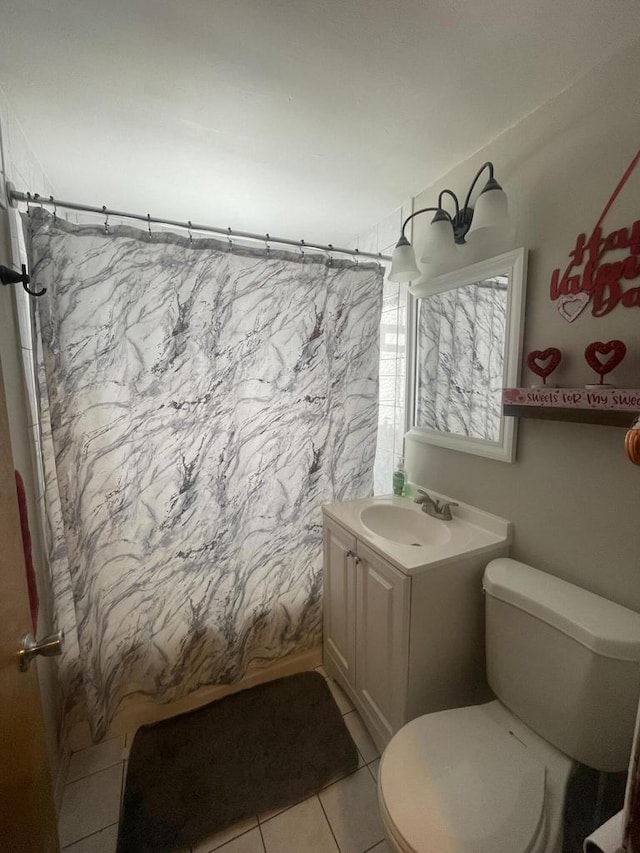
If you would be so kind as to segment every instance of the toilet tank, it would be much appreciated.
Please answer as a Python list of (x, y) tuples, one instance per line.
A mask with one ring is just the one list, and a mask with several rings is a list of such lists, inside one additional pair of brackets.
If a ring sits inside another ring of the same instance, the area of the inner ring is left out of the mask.
[(537, 733), (573, 759), (600, 771), (623, 771), (628, 767), (640, 691), (640, 614), (522, 563), (501, 557), (489, 563), (485, 571), (483, 584), (485, 593), (487, 675), (490, 686), (500, 701)]

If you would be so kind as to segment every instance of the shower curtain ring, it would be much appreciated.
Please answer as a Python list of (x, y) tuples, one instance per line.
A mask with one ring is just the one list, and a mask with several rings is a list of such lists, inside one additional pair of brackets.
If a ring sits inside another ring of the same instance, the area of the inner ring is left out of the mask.
[(54, 199), (53, 195), (50, 195), (49, 200), (50, 198), (50, 204), (53, 206), (54, 210), (53, 214), (54, 220), (54, 222), (57, 221), (57, 206)]
[(193, 244), (192, 225), (192, 223), (190, 219), (187, 224), (188, 224), (188, 233), (189, 241), (191, 245)]
[(270, 253), (270, 248), (269, 243), (270, 237), (269, 233), (266, 233), (265, 238), (265, 242), (266, 252), (268, 256)]
[(104, 228), (105, 234), (109, 234), (109, 217), (107, 209), (105, 205), (104, 206), (103, 204), (102, 209), (105, 215)]
[[(328, 265), (332, 267), (333, 262), (333, 258), (330, 252), (331, 251), (327, 252), (328, 260)], [(331, 250), (334, 248), (332, 244), (328, 244), (328, 249)]]
[(148, 231), (149, 238), (150, 240), (152, 236), (151, 225), (151, 218), (149, 212), (147, 215)]
[(382, 269), (381, 261), (380, 260), (381, 254), (379, 251), (378, 256), (378, 260), (377, 262), (378, 266), (378, 270), (381, 271)]
[(228, 251), (231, 252), (233, 251), (233, 244), (231, 238), (232, 231), (231, 227), (227, 227), (228, 237)]
[(357, 268), (358, 265), (359, 267), (359, 249), (356, 248), (353, 253), (354, 262)]
[(305, 246), (305, 242), (303, 238), (300, 241), (300, 254), (302, 261), (303, 262), (304, 262), (305, 254), (304, 250)]

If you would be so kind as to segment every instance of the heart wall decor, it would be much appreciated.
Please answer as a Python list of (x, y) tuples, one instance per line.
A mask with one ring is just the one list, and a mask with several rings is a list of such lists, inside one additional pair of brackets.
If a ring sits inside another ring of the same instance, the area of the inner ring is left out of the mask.
[(589, 303), (590, 299), (590, 295), (585, 292), (580, 292), (575, 294), (567, 294), (559, 297), (557, 303), (557, 308), (559, 313), (567, 322), (571, 323), (579, 316)]
[(603, 384), (604, 376), (610, 372), (621, 363), (626, 354), (626, 345), (620, 340), (615, 339), (605, 343), (599, 341), (589, 344), (585, 350), (585, 358), (590, 367), (600, 376), (600, 380), (599, 384)]
[[(558, 312), (567, 322), (572, 323), (583, 311), (590, 302), (593, 317), (603, 317), (619, 305), (628, 308), (640, 308), (640, 286), (629, 286), (629, 282), (640, 279), (640, 219), (636, 219), (630, 226), (604, 232), (602, 227), (604, 219), (640, 161), (640, 150), (638, 150), (603, 209), (590, 236), (586, 232), (578, 235), (565, 268), (558, 268), (553, 271), (550, 282), (550, 299), (556, 301)], [(610, 252), (617, 253), (612, 263), (606, 256)], [(622, 251), (627, 252), (626, 256), (620, 257)]]
[(544, 350), (535, 350), (530, 352), (527, 357), (527, 365), (529, 369), (538, 376), (542, 378), (544, 384), (546, 385), (546, 378), (559, 366), (562, 356), (561, 351), (554, 347), (550, 347)]

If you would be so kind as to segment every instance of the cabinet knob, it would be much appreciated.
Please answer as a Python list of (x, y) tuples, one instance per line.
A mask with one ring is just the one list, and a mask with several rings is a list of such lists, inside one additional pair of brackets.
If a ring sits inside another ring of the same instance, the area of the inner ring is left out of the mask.
[(350, 557), (354, 557), (356, 556), (354, 552), (350, 549), (349, 548), (346, 552), (346, 556), (349, 558)]
[(361, 559), (357, 556), (355, 556), (355, 560), (354, 561), (356, 565), (359, 565), (361, 563)]

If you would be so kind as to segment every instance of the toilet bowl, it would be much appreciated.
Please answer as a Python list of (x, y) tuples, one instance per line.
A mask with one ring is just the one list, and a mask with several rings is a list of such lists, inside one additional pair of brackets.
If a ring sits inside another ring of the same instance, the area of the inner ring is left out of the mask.
[(577, 760), (600, 770), (625, 770), (630, 752), (639, 690), (637, 674), (640, 657), (640, 615), (516, 561), (501, 558), (489, 564), (484, 579), (487, 613), (487, 676), (497, 700), (482, 705), (441, 711), (416, 718), (400, 729), (385, 748), (378, 773), (378, 808), (391, 848), (398, 853), (561, 853), (564, 796), (571, 770)]
[(384, 752), (379, 771), (378, 794), (379, 810), (388, 839), (398, 853), (561, 853), (563, 795), (573, 762), (533, 732), (497, 701), (488, 704), (425, 715), (405, 725), (392, 740)]

